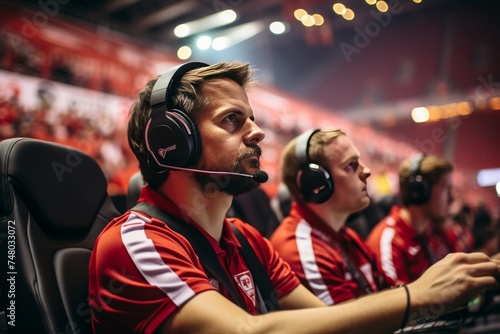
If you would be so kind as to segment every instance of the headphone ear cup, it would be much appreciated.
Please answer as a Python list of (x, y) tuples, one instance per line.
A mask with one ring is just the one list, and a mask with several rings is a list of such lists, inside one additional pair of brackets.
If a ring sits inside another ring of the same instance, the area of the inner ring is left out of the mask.
[(429, 200), (430, 198), (431, 187), (427, 179), (421, 175), (421, 171), (420, 171), (422, 163), (426, 157), (426, 154), (422, 153), (415, 156), (410, 162), (410, 175), (406, 181), (408, 194), (407, 198), (405, 201), (409, 204), (414, 204), (418, 205), (423, 204)]
[(297, 177), (298, 186), (301, 191), (302, 197), (305, 201), (320, 204), (325, 202), (334, 194), (334, 183), (332, 178), (328, 172), (325, 169), (318, 165), (311, 163), (299, 170)]
[(166, 169), (174, 167), (188, 168), (196, 164), (199, 158), (201, 150), (201, 143), (196, 126), (187, 113), (181, 110), (173, 109), (173, 100), (175, 93), (182, 78), (186, 73), (194, 69), (209, 66), (208, 64), (199, 62), (189, 62), (173, 67), (159, 77), (156, 81), (152, 89), (149, 104), (151, 108), (151, 116), (145, 130), (145, 139), (147, 148), (155, 162), (156, 166), (153, 166), (152, 160), (147, 162), (153, 167), (160, 167), (156, 172), (160, 172)]
[(408, 195), (410, 204), (423, 204), (430, 199), (430, 187), (428, 181), (420, 175), (417, 175), (409, 177), (408, 182)]
[(177, 167), (189, 167), (194, 165), (198, 161), (201, 150), (201, 144), (197, 130), (194, 123), (187, 114), (180, 110), (175, 109), (165, 112), (165, 118), (159, 117), (153, 117), (148, 125), (147, 132), (147, 146), (158, 166), (166, 168), (170, 166)]

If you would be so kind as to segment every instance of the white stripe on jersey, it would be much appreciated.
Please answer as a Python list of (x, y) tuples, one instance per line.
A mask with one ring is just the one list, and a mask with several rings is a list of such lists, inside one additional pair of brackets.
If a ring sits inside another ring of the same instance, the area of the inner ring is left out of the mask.
[(314, 294), (320, 298), (325, 304), (330, 305), (334, 304), (334, 300), (330, 294), (329, 290), (323, 280), (316, 261), (312, 244), (311, 232), (312, 230), (310, 225), (305, 220), (301, 220), (297, 226), (296, 233), (296, 241), (300, 259), (304, 272), (307, 281)]
[(398, 278), (397, 275), (396, 270), (393, 259), (392, 246), (392, 242), (394, 238), (395, 234), (395, 229), (390, 227), (386, 227), (383, 231), (381, 236), (380, 243), (380, 253), (382, 270), (384, 271), (386, 275), (396, 282)]
[(135, 265), (150, 285), (158, 287), (162, 291), (178, 306), (180, 306), (195, 295), (194, 291), (176, 274), (174, 270), (164, 263), (160, 255), (157, 251), (151, 239), (147, 238), (144, 228), (145, 224), (151, 221), (148, 218), (131, 213), (126, 223), (122, 224), (121, 231), (122, 242)]

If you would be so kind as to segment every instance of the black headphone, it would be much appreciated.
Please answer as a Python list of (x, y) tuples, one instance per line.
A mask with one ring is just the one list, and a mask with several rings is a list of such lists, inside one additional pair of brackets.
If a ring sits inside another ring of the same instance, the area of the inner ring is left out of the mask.
[(201, 143), (197, 128), (194, 123), (186, 112), (178, 109), (172, 109), (173, 97), (181, 79), (186, 73), (193, 69), (209, 66), (208, 64), (197, 62), (189, 62), (173, 67), (159, 77), (154, 85), (150, 98), (151, 118), (146, 126), (145, 135), (146, 146), (153, 158), (156, 165), (162, 169), (168, 168), (172, 166), (177, 167), (189, 167), (194, 165), (198, 161), (201, 151)]
[(421, 170), (421, 165), (426, 156), (426, 155), (422, 153), (417, 155), (411, 160), (409, 170), (410, 168), (410, 173), (406, 181), (407, 193), (406, 204), (413, 204), (417, 205), (426, 203), (430, 199), (431, 189), (429, 181), (422, 175)]
[(305, 132), (297, 137), (295, 151), (295, 155), (299, 166), (299, 170), (296, 177), (296, 183), (301, 193), (302, 197), (305, 201), (320, 204), (325, 202), (334, 194), (334, 181), (327, 169), (322, 167), (317, 164), (310, 162), (309, 153), (309, 142), (313, 135), (321, 129), (314, 129)]

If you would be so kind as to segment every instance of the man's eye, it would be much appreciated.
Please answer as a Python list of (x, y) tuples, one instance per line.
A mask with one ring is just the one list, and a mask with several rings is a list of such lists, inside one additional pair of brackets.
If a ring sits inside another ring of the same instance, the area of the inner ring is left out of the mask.
[(232, 122), (233, 123), (237, 121), (236, 115), (232, 114), (233, 115), (230, 115), (225, 118), (228, 122)]
[(355, 171), (358, 169), (359, 163), (360, 162), (353, 162), (349, 163), (347, 167), (349, 167), (347, 168)]

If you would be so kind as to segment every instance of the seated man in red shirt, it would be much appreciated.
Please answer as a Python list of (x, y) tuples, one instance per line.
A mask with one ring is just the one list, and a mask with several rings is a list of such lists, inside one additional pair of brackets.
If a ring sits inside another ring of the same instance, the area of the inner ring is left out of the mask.
[(386, 288), (389, 284), (376, 262), (375, 256), (356, 232), (346, 226), (346, 220), (350, 215), (367, 207), (371, 201), (366, 190), (366, 181), (372, 172), (360, 161), (360, 152), (342, 130), (311, 130), (302, 134), (288, 144), (283, 151), (280, 165), (283, 182), (287, 186), (294, 201), (289, 216), (283, 220), (271, 237), (271, 242), (282, 258), (289, 263), (303, 284), (328, 305), (348, 300)]
[[(422, 317), (439, 302), (438, 313), (456, 309), (485, 289), (496, 286), (500, 263), (482, 254), (454, 254), (427, 271), (421, 279), (405, 287), (373, 294), (349, 303), (328, 307), (304, 287), (266, 239), (254, 228), (237, 219), (229, 220), (226, 215), (234, 196), (253, 189), (266, 180), (260, 168), (261, 150), (259, 144), (265, 135), (257, 125), (246, 92), (252, 77), (248, 64), (223, 62), (210, 66), (200, 63), (188, 63), (174, 68), (148, 83), (132, 106), (128, 129), (129, 143), (138, 160), (145, 184), (136, 206), (110, 223), (96, 240), (89, 264), (89, 298), (94, 333), (303, 333), (306, 325), (308, 333), (388, 333), (396, 330), (409, 319)], [(255, 262), (243, 257), (241, 250), (252, 248), (258, 261), (264, 268), (258, 273), (252, 270)], [(276, 294), (267, 295), (260, 289), (261, 275), (266, 275), (274, 288)], [(208, 253), (215, 256), (214, 264), (222, 269), (223, 275), (215, 274), (203, 259)], [(269, 313), (273, 308), (267, 306), (275, 301), (281, 310)], [(207, 254), (195, 250), (204, 244)], [(192, 242), (188, 235), (197, 235), (197, 242)]]
[(444, 158), (433, 155), (426, 155), (420, 154), (401, 163), (399, 171), (400, 183), (400, 190), (399, 194), (402, 205), (393, 206), (389, 215), (373, 228), (366, 241), (367, 245), (377, 254), (378, 261), (387, 276), (393, 280), (396, 284), (412, 282), (419, 277), (433, 264), (454, 250), (441, 225), (448, 217), (451, 204), (453, 200), (451, 174), (454, 167)]
[(448, 224), (449, 238), (451, 243), (453, 244), (456, 251), (469, 253), (474, 250), (474, 237), (473, 233), (474, 213), (472, 209), (469, 205), (456, 200), (452, 205), (450, 222)]

